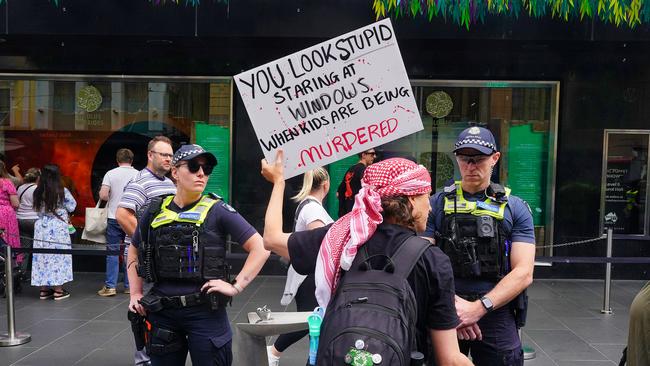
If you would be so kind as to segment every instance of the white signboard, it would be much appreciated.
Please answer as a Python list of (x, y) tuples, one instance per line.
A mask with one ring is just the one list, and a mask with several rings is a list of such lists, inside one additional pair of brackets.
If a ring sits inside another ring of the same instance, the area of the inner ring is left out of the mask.
[(236, 84), (244, 102), (266, 160), (273, 161), (277, 149), (282, 148), (285, 153), (285, 178), (290, 178), (306, 171), (389, 142), (423, 129), (422, 123), (397, 43), (390, 19), (385, 19), (235, 76)]

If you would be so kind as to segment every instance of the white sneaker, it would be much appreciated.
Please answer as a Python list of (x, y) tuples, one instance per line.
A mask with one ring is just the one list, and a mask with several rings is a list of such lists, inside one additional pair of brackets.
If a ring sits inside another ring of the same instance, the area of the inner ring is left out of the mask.
[(267, 350), (268, 362), (269, 366), (279, 366), (279, 363), (280, 357), (274, 356), (271, 350), (273, 346), (267, 346)]

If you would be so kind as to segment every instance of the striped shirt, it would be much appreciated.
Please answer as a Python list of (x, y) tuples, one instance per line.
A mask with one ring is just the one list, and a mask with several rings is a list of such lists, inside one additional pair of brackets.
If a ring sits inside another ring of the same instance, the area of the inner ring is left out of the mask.
[[(140, 209), (153, 198), (158, 196), (176, 193), (176, 188), (172, 181), (166, 177), (159, 177), (153, 173), (146, 167), (135, 175), (125, 188), (118, 206), (132, 210), (138, 218)], [(131, 243), (131, 238), (127, 235), (125, 239), (125, 243)]]

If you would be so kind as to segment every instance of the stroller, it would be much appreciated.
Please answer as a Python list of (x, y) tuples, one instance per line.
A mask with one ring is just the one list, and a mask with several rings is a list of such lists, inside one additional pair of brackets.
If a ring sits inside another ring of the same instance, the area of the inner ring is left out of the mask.
[[(5, 250), (6, 242), (0, 236), (0, 296), (6, 297), (7, 275), (5, 270), (6, 262), (6, 255)], [(13, 283), (13, 288), (14, 294), (19, 294), (22, 290), (22, 282), (26, 280), (26, 275), (20, 267), (16, 265), (16, 254), (12, 253), (11, 263), (12, 267)]]

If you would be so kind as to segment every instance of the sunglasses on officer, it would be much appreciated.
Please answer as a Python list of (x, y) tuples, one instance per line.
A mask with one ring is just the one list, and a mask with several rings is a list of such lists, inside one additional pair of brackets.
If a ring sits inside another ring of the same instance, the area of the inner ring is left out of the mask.
[(187, 165), (188, 170), (192, 173), (194, 174), (198, 172), (200, 167), (202, 169), (204, 174), (206, 175), (210, 175), (212, 173), (214, 166), (207, 163), (202, 163), (204, 164), (199, 163), (197, 160), (193, 159), (186, 162), (188, 163), (185, 164), (181, 164), (183, 163), (178, 164), (177, 167), (184, 165)]
[(479, 165), (488, 160), (491, 156), (492, 155), (488, 155), (480, 154), (472, 155), (456, 154), (457, 159), (461, 162), (465, 164), (469, 164), (472, 163), (476, 165)]

